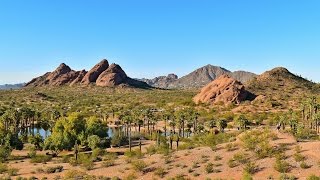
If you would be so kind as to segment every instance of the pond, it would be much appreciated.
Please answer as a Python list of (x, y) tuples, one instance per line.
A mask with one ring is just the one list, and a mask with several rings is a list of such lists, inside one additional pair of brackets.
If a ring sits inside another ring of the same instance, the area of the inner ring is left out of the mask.
[[(35, 128), (37, 127), (33, 128), (29, 127), (30, 128), (25, 128), (25, 129), (20, 131), (19, 134), (20, 135), (34, 135), (39, 134), (45, 139), (51, 135), (51, 131), (49, 130), (45, 130), (42, 128)], [(108, 127), (107, 135), (108, 133), (108, 137), (113, 137), (115, 129), (109, 128)]]

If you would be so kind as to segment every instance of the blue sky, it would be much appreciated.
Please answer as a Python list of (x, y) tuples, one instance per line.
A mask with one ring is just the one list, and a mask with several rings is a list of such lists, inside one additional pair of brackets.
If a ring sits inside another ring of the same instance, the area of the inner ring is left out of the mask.
[(25, 82), (34, 77), (53, 70), (63, 61), (76, 70), (89, 69), (101, 59), (106, 58), (121, 65), (131, 77), (152, 77), (175, 72), (180, 76), (207, 64), (222, 66), (230, 70), (244, 70), (261, 73), (276, 66), (284, 66), (293, 72), (320, 83), (320, 0), (303, 1), (299, 0), (113, 0), (54, 0), (50, 1), (36, 0), (0, 0), (0, 84), (7, 83)]

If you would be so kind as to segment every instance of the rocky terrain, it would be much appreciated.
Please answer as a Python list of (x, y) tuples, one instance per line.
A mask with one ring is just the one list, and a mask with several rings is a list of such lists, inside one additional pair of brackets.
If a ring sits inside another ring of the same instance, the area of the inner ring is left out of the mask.
[(281, 67), (277, 67), (262, 74), (256, 77), (249, 81), (245, 84), (247, 89), (258, 95), (263, 95), (275, 98), (278, 96), (281, 96), (280, 99), (301, 95), (307, 92), (310, 93), (318, 93), (319, 89), (316, 84), (292, 73), (288, 69)]
[(255, 96), (251, 93), (247, 91), (242, 83), (238, 81), (226, 74), (225, 74), (221, 76), (220, 76), (215, 80), (210, 83), (203, 88), (202, 89), (199, 94), (197, 94), (194, 98), (194, 102), (198, 104), (199, 103), (205, 103), (212, 104), (221, 103), (225, 104), (232, 103), (239, 104), (244, 101), (247, 100), (253, 100)]
[(48, 72), (41, 76), (33, 79), (24, 86), (27, 87), (58, 86), (68, 85), (71, 86), (81, 85), (86, 86), (91, 84), (104, 87), (125, 86), (129, 86), (143, 88), (150, 88), (146, 83), (136, 80), (129, 78), (119, 65), (115, 64), (112, 64), (109, 66), (108, 60), (104, 59), (96, 65), (88, 72), (84, 70), (80, 71), (76, 71), (71, 69), (70, 67), (63, 63), (55, 70), (52, 72)]
[(151, 86), (168, 89), (192, 89), (201, 88), (203, 87), (217, 78), (222, 75), (226, 74), (243, 83), (244, 83), (257, 76), (253, 73), (252, 73), (244, 71), (238, 71), (232, 72), (228, 70), (221, 67), (209, 65), (200, 68), (194, 71), (189, 74), (178, 79), (177, 75), (171, 74), (167, 76), (163, 76), (157, 77), (151, 80), (149, 79), (143, 79), (141, 80), (147, 83)]

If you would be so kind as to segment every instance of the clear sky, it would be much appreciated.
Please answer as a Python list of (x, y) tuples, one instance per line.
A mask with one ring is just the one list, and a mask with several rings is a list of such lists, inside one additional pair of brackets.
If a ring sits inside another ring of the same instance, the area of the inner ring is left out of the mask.
[(64, 62), (76, 70), (89, 69), (103, 58), (107, 58), (111, 62), (119, 63), (131, 77), (151, 77), (173, 73), (184, 75), (199, 67), (209, 64), (221, 66), (231, 70), (244, 70), (261, 73), (276, 66), (284, 66), (293, 72), (320, 83), (320, 0), (314, 0), (112, 0), (0, 0), (0, 84), (7, 83), (25, 82), (48, 71), (54, 70), (60, 63)]

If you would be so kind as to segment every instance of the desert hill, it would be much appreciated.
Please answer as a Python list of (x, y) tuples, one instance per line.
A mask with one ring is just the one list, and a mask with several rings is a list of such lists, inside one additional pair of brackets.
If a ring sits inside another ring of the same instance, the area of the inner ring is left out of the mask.
[(292, 73), (287, 69), (283, 67), (278, 67), (271, 70), (267, 71), (260, 75), (254, 78), (246, 83), (246, 87), (251, 91), (258, 95), (262, 94), (265, 95), (271, 95), (275, 96), (278, 95), (295, 96), (308, 92), (309, 93), (319, 93), (316, 87), (316, 83), (314, 83), (308, 80), (296, 75)]

